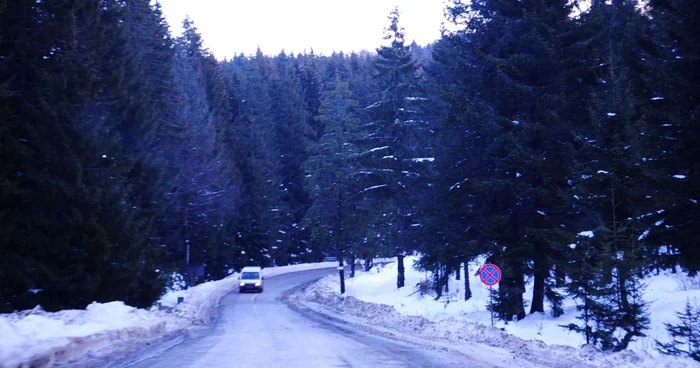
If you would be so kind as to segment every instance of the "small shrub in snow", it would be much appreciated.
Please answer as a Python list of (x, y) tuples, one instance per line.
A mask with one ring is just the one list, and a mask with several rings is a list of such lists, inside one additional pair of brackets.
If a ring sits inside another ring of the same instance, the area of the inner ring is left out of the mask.
[(541, 318), (539, 323), (537, 326), (537, 335), (540, 336), (542, 335), (542, 331), (544, 326), (544, 318), (545, 314), (543, 313), (539, 313), (541, 314)]
[(643, 298), (646, 286), (643, 281), (644, 255), (640, 247), (636, 245), (631, 228), (626, 224), (622, 226), (615, 223), (599, 227), (594, 237), (581, 243), (573, 250), (568, 272), (572, 280), (567, 286), (569, 296), (575, 299), (577, 303), (576, 309), (582, 314), (576, 318), (581, 322), (561, 326), (585, 337), (586, 343), (606, 351), (618, 351), (627, 349), (630, 343), (646, 336), (646, 332), (650, 327), (649, 302)]
[(668, 343), (662, 343), (657, 341), (657, 348), (662, 354), (677, 356), (688, 356), (700, 362), (700, 309), (693, 308), (688, 301), (684, 311), (676, 313), (681, 323), (674, 325), (666, 323), (666, 330), (673, 340)]
[(166, 284), (166, 289), (165, 294), (169, 293), (168, 292), (184, 290), (186, 287), (186, 283), (183, 275), (179, 273), (173, 272), (170, 276)]
[(416, 284), (416, 293), (417, 293), (422, 297), (429, 296), (433, 296), (434, 294), (434, 286), (432, 281), (427, 279), (425, 279), (420, 281), (420, 282)]
[(689, 274), (683, 273), (679, 273), (674, 275), (679, 287), (683, 291), (700, 290), (700, 275), (692, 276), (687, 275)]

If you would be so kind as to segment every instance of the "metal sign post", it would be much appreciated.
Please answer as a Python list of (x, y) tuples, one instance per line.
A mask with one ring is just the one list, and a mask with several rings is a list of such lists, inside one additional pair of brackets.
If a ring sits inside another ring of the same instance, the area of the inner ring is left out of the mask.
[(492, 327), (494, 327), (494, 318), (493, 305), (493, 301), (492, 286), (489, 286), (490, 303), (490, 307), (491, 323)]
[(345, 284), (344, 269), (343, 260), (340, 256), (339, 259), (339, 265), (337, 268), (339, 272), (340, 282), (340, 293), (343, 294), (345, 293)]
[(491, 318), (491, 322), (492, 328), (494, 325), (493, 298), (493, 294), (492, 287), (500, 282), (502, 275), (501, 271), (499, 267), (493, 264), (486, 264), (480, 269), (479, 274), (481, 282), (488, 286), (489, 286), (490, 306)]

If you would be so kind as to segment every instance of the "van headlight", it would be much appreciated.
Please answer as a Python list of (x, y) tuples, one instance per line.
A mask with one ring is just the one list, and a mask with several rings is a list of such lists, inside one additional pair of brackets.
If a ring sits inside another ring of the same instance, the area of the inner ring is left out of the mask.
[(261, 286), (261, 283), (260, 282), (256, 282), (255, 285), (257, 287)]
[(239, 285), (242, 287), (246, 286), (245, 285), (245, 283), (241, 282)]

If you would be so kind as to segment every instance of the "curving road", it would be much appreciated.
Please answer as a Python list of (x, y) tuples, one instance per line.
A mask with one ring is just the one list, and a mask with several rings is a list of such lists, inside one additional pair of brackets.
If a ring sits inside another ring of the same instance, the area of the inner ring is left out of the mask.
[(222, 299), (221, 314), (214, 327), (194, 330), (189, 337), (171, 343), (167, 346), (154, 347), (130, 359), (131, 363), (123, 362), (111, 366), (136, 368), (245, 367), (386, 367), (438, 367), (471, 366), (465, 356), (438, 351), (384, 338), (347, 328), (339, 328), (318, 318), (292, 309), (283, 301), (285, 292), (337, 271), (333, 268), (292, 273), (266, 278), (264, 293), (240, 294), (236, 291)]

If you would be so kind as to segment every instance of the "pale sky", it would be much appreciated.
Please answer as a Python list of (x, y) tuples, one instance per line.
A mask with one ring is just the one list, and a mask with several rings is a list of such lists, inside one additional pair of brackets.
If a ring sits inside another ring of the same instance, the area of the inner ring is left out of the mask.
[(246, 55), (253, 55), (259, 45), (264, 54), (275, 55), (281, 51), (299, 53), (313, 49), (316, 54), (330, 55), (334, 51), (346, 52), (375, 49), (384, 43), (382, 39), (383, 29), (388, 26), (387, 16), (394, 6), (398, 4), (401, 15), (400, 24), (405, 30), (407, 43), (414, 41), (423, 46), (439, 38), (441, 24), (444, 20), (443, 13), (443, 0), (160, 0), (173, 35), (180, 35), (182, 21), (188, 14), (203, 37), (205, 46), (219, 59), (229, 58), (242, 52)]

